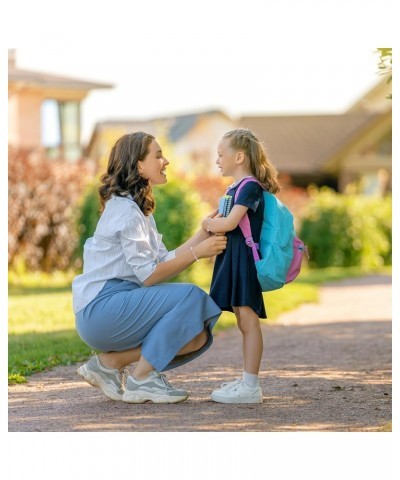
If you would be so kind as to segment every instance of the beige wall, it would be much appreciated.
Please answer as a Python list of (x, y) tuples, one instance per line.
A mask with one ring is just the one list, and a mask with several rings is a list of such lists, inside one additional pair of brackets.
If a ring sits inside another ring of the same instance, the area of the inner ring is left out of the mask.
[(33, 148), (41, 146), (41, 104), (43, 100), (43, 96), (39, 93), (26, 93), (22, 95), (15, 92), (10, 94), (9, 99), (9, 110), (8, 119), (9, 123), (8, 140), (11, 145), (26, 148)]
[(8, 109), (8, 121), (9, 125), (8, 140), (10, 145), (22, 148), (41, 148), (41, 108), (42, 102), (46, 99), (53, 99), (57, 101), (82, 101), (88, 93), (82, 90), (75, 90), (33, 87), (27, 86), (21, 86), (17, 83), (15, 84), (11, 83), (9, 86)]
[(174, 146), (174, 152), (178, 158), (182, 158), (183, 162), (180, 166), (183, 171), (199, 174), (213, 174), (220, 175), (215, 163), (217, 155), (217, 146), (218, 142), (224, 133), (235, 127), (234, 122), (220, 115), (216, 115), (211, 117), (204, 117), (199, 119), (197, 123), (190, 131), (190, 132), (177, 142)]

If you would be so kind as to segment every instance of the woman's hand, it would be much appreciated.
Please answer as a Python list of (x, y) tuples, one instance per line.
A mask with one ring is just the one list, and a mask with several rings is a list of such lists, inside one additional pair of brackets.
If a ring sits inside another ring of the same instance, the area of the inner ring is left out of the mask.
[(227, 241), (227, 237), (223, 235), (214, 235), (203, 241), (193, 248), (194, 253), (196, 254), (197, 258), (208, 258), (212, 257), (221, 253), (226, 249)]

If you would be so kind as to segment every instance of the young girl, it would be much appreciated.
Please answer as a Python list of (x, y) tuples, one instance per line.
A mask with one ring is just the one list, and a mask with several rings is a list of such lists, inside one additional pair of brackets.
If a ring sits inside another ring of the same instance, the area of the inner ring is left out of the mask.
[(263, 341), (259, 318), (266, 318), (266, 314), (260, 285), (257, 279), (257, 275), (251, 248), (246, 245), (244, 237), (238, 225), (244, 214), (248, 214), (254, 241), (259, 243), (263, 217), (264, 204), (262, 187), (257, 182), (249, 182), (244, 185), (235, 202), (234, 199), (236, 191), (244, 178), (253, 177), (262, 183), (269, 192), (274, 193), (279, 191), (276, 168), (269, 161), (262, 145), (249, 129), (236, 129), (225, 134), (218, 145), (218, 157), (216, 162), (223, 176), (232, 176), (235, 181), (226, 194), (232, 196), (232, 207), (230, 213), (225, 217), (206, 218), (203, 222), (203, 227), (212, 233), (226, 233), (228, 241), (226, 250), (216, 258), (211, 286), (210, 295), (219, 307), (223, 310), (234, 312), (238, 325), (243, 337), (243, 356), (244, 366), (242, 378), (223, 384), (219, 389), (212, 391), (211, 398), (214, 402), (229, 403), (262, 403), (263, 399), (258, 377), (263, 348)]

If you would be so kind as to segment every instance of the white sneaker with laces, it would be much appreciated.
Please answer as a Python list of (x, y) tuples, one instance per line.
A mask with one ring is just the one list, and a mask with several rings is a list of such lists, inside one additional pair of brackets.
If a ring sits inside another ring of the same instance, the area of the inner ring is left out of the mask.
[(243, 380), (241, 379), (243, 378), (238, 378), (230, 382), (222, 383), (221, 388), (217, 390), (215, 390), (215, 392), (219, 391), (221, 389), (223, 390), (228, 390), (234, 387)]
[(254, 387), (250, 387), (241, 380), (243, 379), (237, 379), (235, 381), (223, 384), (219, 389), (214, 390), (211, 394), (211, 400), (220, 403), (252, 404), (262, 403), (263, 401), (262, 391), (260, 385)]

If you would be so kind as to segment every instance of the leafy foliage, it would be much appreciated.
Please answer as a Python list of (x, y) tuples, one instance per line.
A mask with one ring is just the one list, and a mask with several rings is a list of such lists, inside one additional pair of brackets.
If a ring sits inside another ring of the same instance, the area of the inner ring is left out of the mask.
[(232, 178), (226, 178), (213, 175), (198, 175), (188, 180), (183, 177), (183, 181), (189, 181), (195, 191), (197, 191), (201, 199), (210, 206), (210, 211), (218, 208), (218, 202), (221, 196), (224, 195), (227, 188), (233, 182)]
[[(377, 52), (379, 56), (378, 65), (379, 71), (380, 69), (380, 74), (384, 75), (388, 75), (387, 83), (392, 83), (392, 48), (377, 48)], [(392, 100), (392, 93), (387, 97)]]
[(163, 241), (166, 247), (170, 250), (176, 248), (189, 238), (199, 226), (202, 216), (203, 207), (200, 199), (196, 192), (187, 183), (176, 180), (169, 180), (167, 184), (154, 189), (156, 201), (156, 209), (154, 215), (159, 233), (163, 234)]
[(98, 182), (92, 182), (87, 187), (79, 207), (78, 219), (77, 219), (79, 235), (79, 240), (77, 252), (77, 257), (82, 258), (83, 254), (83, 248), (86, 240), (94, 234), (100, 214), (100, 197), (98, 191)]
[(63, 270), (69, 268), (78, 237), (75, 225), (75, 207), (82, 192), (90, 171), (88, 164), (82, 161), (74, 164), (68, 162), (48, 160), (43, 157), (30, 155), (28, 151), (10, 148), (9, 153), (8, 203), (9, 209), (9, 266), (12, 268), (22, 264), (29, 270), (36, 270), (51, 271), (56, 269)]
[(366, 197), (359, 195), (340, 195), (329, 189), (323, 189), (319, 192), (312, 194), (311, 201), (303, 217), (300, 236), (308, 246), (310, 257), (309, 263), (311, 267), (346, 266), (376, 267), (391, 264), (391, 198)]

